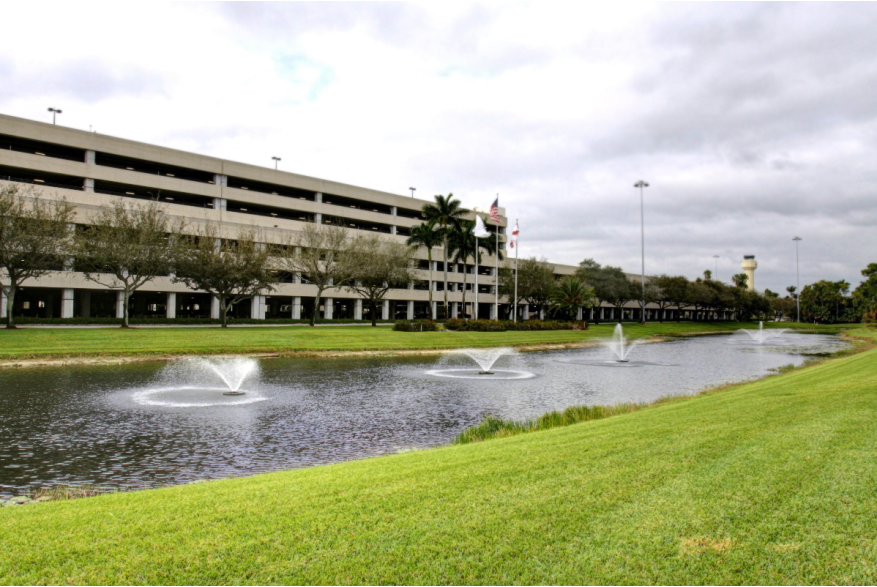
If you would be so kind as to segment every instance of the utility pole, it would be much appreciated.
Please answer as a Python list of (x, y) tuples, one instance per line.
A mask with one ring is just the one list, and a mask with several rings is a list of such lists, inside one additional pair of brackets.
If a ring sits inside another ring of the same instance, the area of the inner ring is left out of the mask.
[(795, 243), (796, 249), (796, 294), (797, 316), (797, 322), (800, 323), (800, 297), (801, 293), (800, 288), (799, 261), (799, 243), (803, 238), (796, 236), (792, 239)]
[(644, 188), (649, 187), (648, 183), (640, 179), (634, 186), (635, 188), (639, 188), (641, 197), (641, 256), (642, 260), (641, 277), (642, 294), (641, 319), (641, 323), (645, 324), (646, 321), (645, 316), (646, 308), (644, 278), (644, 215), (643, 192)]

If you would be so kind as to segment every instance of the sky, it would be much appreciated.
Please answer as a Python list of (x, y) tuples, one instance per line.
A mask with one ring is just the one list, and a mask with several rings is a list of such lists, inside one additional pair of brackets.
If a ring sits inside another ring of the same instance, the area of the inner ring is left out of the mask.
[(641, 266), (640, 179), (650, 183), (643, 193), (646, 273), (699, 277), (707, 268), (728, 283), (745, 255), (757, 256), (756, 287), (782, 292), (796, 281), (795, 236), (800, 236), (800, 285), (823, 279), (861, 282), (860, 270), (877, 258), (877, 5), (868, 3), (819, 4), (777, 3), (460, 3), (49, 3), (4, 4), (4, 32), (0, 39), (0, 113), (49, 122), (48, 106), (63, 109), (57, 124), (268, 167), (281, 156), (280, 169), (403, 195), (415, 186), (418, 199), (451, 192), (467, 207), (488, 207), (497, 195), (511, 221), (520, 220), (520, 254), (572, 265), (588, 258), (638, 274)]

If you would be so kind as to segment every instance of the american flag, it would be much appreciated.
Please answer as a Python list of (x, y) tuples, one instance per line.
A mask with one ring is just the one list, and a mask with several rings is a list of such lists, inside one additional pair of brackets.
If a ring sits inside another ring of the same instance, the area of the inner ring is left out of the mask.
[(490, 208), (490, 218), (497, 223), (501, 223), (498, 210), (498, 195), (494, 202)]

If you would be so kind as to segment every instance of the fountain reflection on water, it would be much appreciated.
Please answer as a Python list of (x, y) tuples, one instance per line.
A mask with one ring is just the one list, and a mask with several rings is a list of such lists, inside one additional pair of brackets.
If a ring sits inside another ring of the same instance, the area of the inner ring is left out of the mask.
[[(196, 358), (175, 362), (166, 366), (157, 376), (158, 385), (137, 391), (132, 396), (135, 402), (142, 405), (177, 407), (206, 407), (222, 405), (242, 405), (266, 400), (258, 391), (258, 381), (260, 370), (258, 361), (251, 358), (235, 357), (233, 358)], [(241, 389), (247, 381), (247, 390)]]

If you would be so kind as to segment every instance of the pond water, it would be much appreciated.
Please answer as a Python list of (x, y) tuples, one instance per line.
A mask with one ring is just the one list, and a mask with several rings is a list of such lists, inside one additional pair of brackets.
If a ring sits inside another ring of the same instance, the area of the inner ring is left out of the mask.
[[(221, 364), (242, 378), (227, 384), (197, 361), (0, 371), (0, 496), (19, 494), (36, 487), (58, 484), (92, 484), (108, 488), (152, 487), (336, 462), (446, 444), (461, 431), (488, 415), (523, 420), (572, 405), (652, 401), (664, 395), (687, 394), (722, 383), (762, 377), (780, 366), (804, 362), (806, 355), (833, 352), (845, 345), (838, 338), (818, 335), (787, 334), (781, 339), (757, 345), (743, 336), (705, 336), (633, 347), (627, 364), (616, 364), (605, 347), (502, 355), (492, 367), (496, 375), (477, 375), (478, 367), (461, 352), (441, 356), (246, 360), (233, 365)], [(236, 383), (245, 396), (223, 396)]]

